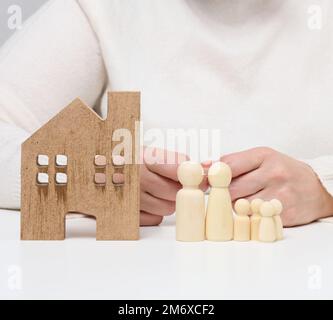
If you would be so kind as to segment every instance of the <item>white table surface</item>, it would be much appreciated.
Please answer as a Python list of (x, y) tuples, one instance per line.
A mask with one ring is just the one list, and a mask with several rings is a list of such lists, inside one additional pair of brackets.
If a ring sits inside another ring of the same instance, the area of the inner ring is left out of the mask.
[(174, 240), (175, 230), (173, 217), (166, 220), (160, 227), (141, 228), (141, 240), (136, 242), (98, 242), (94, 241), (96, 221), (84, 218), (67, 220), (67, 240), (62, 242), (20, 242), (19, 237), (19, 212), (0, 211), (0, 298), (4, 299), (82, 299), (226, 299), (271, 298), (284, 299), (299, 298), (309, 299), (325, 298), (333, 299), (333, 224), (321, 222), (306, 226), (285, 230), (286, 239), (278, 243), (268, 244), (254, 242), (242, 243), (233, 242), (221, 243), (204, 242), (198, 243), (179, 243)]

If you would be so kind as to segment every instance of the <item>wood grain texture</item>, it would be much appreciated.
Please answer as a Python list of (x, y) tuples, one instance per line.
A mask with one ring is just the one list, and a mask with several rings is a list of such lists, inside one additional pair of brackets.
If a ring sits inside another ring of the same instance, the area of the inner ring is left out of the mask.
[[(139, 135), (136, 121), (140, 121), (140, 93), (132, 92), (109, 93), (108, 114), (107, 119), (103, 120), (92, 110), (81, 101), (77, 99), (40, 129), (22, 144), (21, 175), (21, 240), (65, 240), (65, 217), (67, 213), (76, 212), (96, 217), (97, 223), (96, 240), (139, 240), (140, 196), (140, 187), (139, 166), (136, 162), (139, 150)], [(122, 167), (115, 167), (112, 162), (112, 155), (114, 150), (119, 150), (122, 141), (112, 141), (114, 134), (120, 129), (129, 132), (132, 138), (130, 149), (126, 164)], [(36, 179), (38, 172), (48, 173), (50, 183), (46, 186), (37, 185)], [(57, 185), (55, 180), (56, 172), (66, 173), (68, 177), (68, 183), (64, 185)], [(67, 155), (69, 164), (65, 167), (57, 167), (55, 161), (57, 155)], [(114, 173), (123, 173), (125, 180), (124, 185), (113, 185), (112, 178)], [(45, 167), (38, 167), (37, 158), (40, 154), (49, 156), (49, 165)], [(106, 184), (102, 186), (95, 184), (95, 173), (106, 173)], [(107, 160), (106, 166), (102, 168), (95, 165), (95, 155), (104, 155)]]

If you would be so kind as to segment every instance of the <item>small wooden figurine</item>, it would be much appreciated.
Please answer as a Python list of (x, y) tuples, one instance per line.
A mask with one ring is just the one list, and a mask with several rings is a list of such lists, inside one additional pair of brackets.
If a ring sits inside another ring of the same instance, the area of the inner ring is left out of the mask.
[(277, 240), (276, 236), (276, 232), (275, 223), (273, 216), (275, 215), (275, 208), (271, 202), (263, 202), (263, 203), (260, 207), (260, 213), (262, 217), (260, 222), (259, 233), (259, 241), (264, 242), (273, 242)]
[[(136, 161), (139, 149), (138, 133), (135, 122), (140, 120), (140, 92), (109, 93), (108, 115), (105, 120), (101, 118), (91, 109), (78, 99), (73, 102), (35, 133), (22, 145), (21, 192), (21, 240), (65, 240), (65, 217), (67, 213), (76, 212), (96, 217), (97, 223), (96, 239), (101, 240), (135, 240), (139, 239), (140, 197), (139, 165)], [(124, 149), (121, 148), (120, 137), (123, 137)], [(131, 141), (125, 140), (129, 137)]]
[(196, 241), (201, 241), (205, 240), (205, 204), (204, 193), (199, 188), (204, 176), (204, 172), (202, 167), (200, 164), (188, 161), (181, 164), (178, 169), (178, 178), (183, 187), (177, 194), (176, 201), (176, 239), (179, 241), (187, 241), (191, 242)]
[(276, 234), (277, 240), (283, 240), (284, 236), (283, 235), (283, 224), (281, 218), (281, 214), (283, 210), (283, 206), (281, 202), (279, 200), (275, 199), (271, 200), (271, 202), (273, 205), (275, 209), (274, 222), (275, 222)]
[(259, 199), (253, 199), (251, 203), (251, 209), (252, 213), (251, 218), (251, 240), (258, 241), (259, 239), (259, 227), (261, 219), (260, 210), (260, 208), (261, 204), (262, 206), (263, 200)]
[(244, 199), (239, 199), (235, 204), (234, 208), (236, 213), (236, 216), (234, 222), (234, 240), (237, 241), (249, 241), (251, 237), (250, 236), (251, 228), (249, 215), (250, 213), (250, 204), (248, 200)]
[(232, 204), (230, 194), (228, 189), (232, 178), (232, 173), (230, 167), (226, 164), (222, 162), (215, 162), (210, 168), (208, 174), (208, 179), (211, 186), (211, 189), (208, 201), (206, 220), (206, 239), (212, 241), (228, 241), (233, 239), (233, 215)]

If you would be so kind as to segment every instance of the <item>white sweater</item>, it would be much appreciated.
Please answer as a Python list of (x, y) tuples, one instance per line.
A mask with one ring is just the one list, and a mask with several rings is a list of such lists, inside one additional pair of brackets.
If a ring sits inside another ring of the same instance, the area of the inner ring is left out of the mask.
[[(89, 105), (105, 116), (105, 90), (138, 90), (142, 92), (142, 117), (146, 133), (152, 128), (220, 129), (221, 144), (213, 150), (212, 157), (258, 146), (269, 146), (296, 158), (305, 160), (313, 167), (329, 192), (333, 193), (333, 5), (331, 0), (248, 0), (205, 0), (54, 0), (47, 3), (0, 51), (0, 207), (20, 208), (20, 143), (75, 98), (80, 97)], [(319, 4), (323, 14), (321, 30), (311, 29), (309, 6)], [(152, 144), (161, 145), (161, 141), (155, 140)]]

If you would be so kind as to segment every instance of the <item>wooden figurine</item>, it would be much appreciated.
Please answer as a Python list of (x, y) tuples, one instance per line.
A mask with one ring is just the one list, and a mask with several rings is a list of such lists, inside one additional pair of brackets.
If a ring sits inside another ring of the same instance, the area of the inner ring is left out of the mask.
[(231, 184), (232, 174), (230, 167), (226, 164), (222, 162), (215, 162), (210, 168), (208, 174), (208, 179), (211, 186), (211, 189), (208, 201), (206, 220), (206, 239), (212, 241), (228, 241), (233, 239), (233, 212), (231, 199), (228, 187)]
[(259, 241), (264, 242), (272, 242), (276, 241), (276, 235), (275, 222), (273, 217), (275, 214), (275, 208), (271, 202), (263, 202), (263, 203), (260, 207), (260, 213), (262, 217), (260, 222), (259, 233)]
[(234, 208), (236, 213), (236, 216), (234, 222), (234, 240), (237, 241), (249, 241), (251, 237), (250, 235), (251, 231), (250, 218), (249, 219), (250, 209), (250, 204), (248, 200), (244, 199), (239, 199), (235, 204)]
[(283, 210), (283, 206), (281, 202), (279, 200), (275, 199), (271, 200), (271, 202), (273, 205), (275, 209), (274, 222), (275, 222), (276, 234), (277, 240), (283, 240), (284, 236), (283, 235), (283, 224), (281, 218), (281, 214)]
[[(22, 146), (21, 189), (21, 240), (65, 240), (65, 217), (67, 213), (77, 212), (96, 217), (97, 222), (96, 236), (97, 240), (139, 240), (140, 198), (139, 189), (140, 185), (139, 174), (139, 165), (136, 161), (139, 149), (138, 145), (139, 141), (136, 122), (140, 120), (140, 93), (130, 92), (109, 93), (108, 114), (105, 120), (101, 118), (91, 109), (78, 99), (73, 102), (24, 142)], [(123, 138), (124, 149), (121, 145), (119, 136)]]
[(205, 204), (204, 193), (199, 188), (204, 176), (204, 172), (202, 167), (200, 164), (188, 161), (181, 164), (178, 169), (178, 178), (183, 187), (177, 194), (176, 201), (176, 239), (179, 241), (201, 241), (205, 240)]
[(260, 210), (260, 206), (262, 205), (263, 201), (264, 200), (258, 199), (253, 199), (251, 203), (251, 213), (252, 211), (251, 220), (251, 240), (258, 241), (259, 239), (259, 227), (261, 219)]

